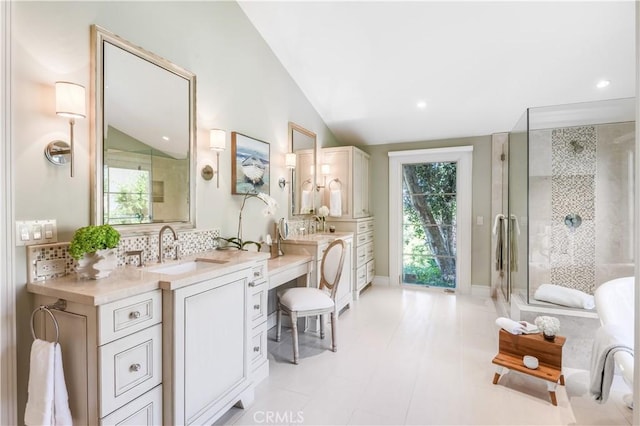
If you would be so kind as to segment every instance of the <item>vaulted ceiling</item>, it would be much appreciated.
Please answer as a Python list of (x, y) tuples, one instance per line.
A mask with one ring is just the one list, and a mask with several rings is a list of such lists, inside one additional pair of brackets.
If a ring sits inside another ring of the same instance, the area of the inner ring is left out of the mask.
[[(377, 144), (484, 135), (510, 130), (527, 108), (635, 96), (635, 5), (633, 1), (567, 1), (500, 1), (496, 2), (474, 1), (418, 1), (296, 2), (240, 1), (240, 6), (338, 139), (348, 144)], [(611, 81), (605, 89), (595, 87), (600, 80)]]

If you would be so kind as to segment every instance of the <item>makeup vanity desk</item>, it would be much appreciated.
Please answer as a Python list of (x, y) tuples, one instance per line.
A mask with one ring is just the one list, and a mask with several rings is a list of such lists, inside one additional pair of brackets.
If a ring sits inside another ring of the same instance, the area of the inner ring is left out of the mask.
[(287, 254), (268, 260), (267, 266), (269, 279), (269, 290), (275, 288), (295, 279), (304, 280), (304, 285), (308, 286), (310, 275), (312, 271), (312, 256), (306, 255)]

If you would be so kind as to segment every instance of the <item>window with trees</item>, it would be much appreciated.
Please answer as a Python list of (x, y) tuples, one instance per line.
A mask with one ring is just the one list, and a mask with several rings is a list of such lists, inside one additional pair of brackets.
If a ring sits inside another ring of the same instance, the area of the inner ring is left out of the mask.
[(452, 288), (456, 288), (456, 247), (457, 187), (456, 183), (457, 169), (457, 162), (432, 162), (434, 163), (402, 164), (402, 277), (404, 283)]

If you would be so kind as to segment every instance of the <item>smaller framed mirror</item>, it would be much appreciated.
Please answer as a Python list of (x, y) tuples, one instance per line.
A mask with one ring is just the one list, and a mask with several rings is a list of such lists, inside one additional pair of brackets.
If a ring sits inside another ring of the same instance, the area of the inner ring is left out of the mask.
[(281, 218), (278, 223), (277, 229), (279, 236), (280, 239), (285, 240), (289, 237), (289, 226), (288, 222), (285, 218)]
[(296, 165), (292, 175), (292, 180), (289, 197), (290, 203), (290, 216), (309, 214), (315, 211), (317, 202), (316, 179), (316, 134), (290, 121), (288, 126), (289, 146), (289, 150), (296, 155)]

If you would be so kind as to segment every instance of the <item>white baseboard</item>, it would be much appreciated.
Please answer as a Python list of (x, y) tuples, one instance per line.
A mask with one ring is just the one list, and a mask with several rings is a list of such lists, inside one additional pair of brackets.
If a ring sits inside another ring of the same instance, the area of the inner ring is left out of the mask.
[[(491, 290), (489, 286), (472, 284), (471, 287), (471, 294), (475, 296), (486, 297), (490, 297), (491, 293)], [(389, 276), (374, 276), (372, 281), (372, 285), (379, 286), (391, 286), (391, 282)]]
[(379, 276), (375, 275), (372, 281), (372, 285), (379, 285), (386, 286), (390, 286), (390, 280), (388, 276)]
[(487, 297), (487, 298), (491, 297), (491, 288), (488, 286), (484, 285), (472, 284), (471, 287), (471, 295), (474, 296)]

